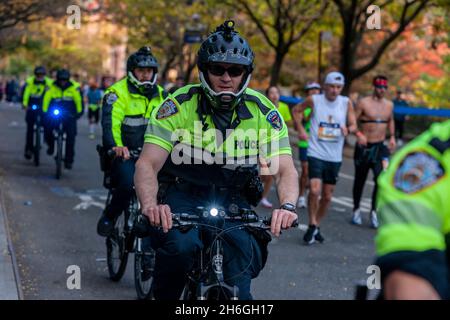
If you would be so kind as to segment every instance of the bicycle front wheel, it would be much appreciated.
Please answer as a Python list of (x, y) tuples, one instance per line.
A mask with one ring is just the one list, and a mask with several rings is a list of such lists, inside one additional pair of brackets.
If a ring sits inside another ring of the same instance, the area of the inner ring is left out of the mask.
[(41, 141), (40, 128), (41, 127), (37, 126), (35, 131), (35, 135), (34, 156), (34, 162), (35, 166), (39, 166), (40, 164), (40, 157)]
[(190, 301), (194, 301), (198, 299), (197, 294), (198, 284), (199, 283), (194, 280), (188, 277), (186, 281), (185, 285), (181, 294), (179, 300)]
[(106, 238), (107, 254), (107, 262), (110, 279), (114, 281), (119, 281), (122, 277), (126, 269), (128, 258), (128, 252), (126, 249), (126, 247), (125, 219), (124, 214), (121, 214), (116, 223), (114, 231), (112, 235)]
[(62, 160), (63, 138), (63, 134), (64, 133), (60, 132), (57, 137), (57, 145), (56, 164), (56, 178), (59, 179), (60, 179), (62, 172)]
[(134, 275), (135, 285), (137, 296), (139, 300), (148, 300), (153, 299), (152, 288), (154, 267), (155, 263), (155, 254), (154, 250), (150, 249), (145, 251), (140, 249), (142, 240), (139, 238), (136, 240), (137, 244), (137, 249), (135, 253), (135, 266)]

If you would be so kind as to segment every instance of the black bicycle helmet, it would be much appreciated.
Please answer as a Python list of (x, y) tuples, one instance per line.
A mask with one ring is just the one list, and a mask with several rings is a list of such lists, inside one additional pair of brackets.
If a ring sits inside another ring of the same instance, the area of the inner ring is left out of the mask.
[[(141, 92), (145, 92), (152, 88), (155, 84), (157, 80), (158, 67), (159, 67), (158, 63), (156, 59), (153, 55), (150, 46), (146, 46), (141, 48), (136, 52), (130, 55), (127, 61), (127, 72), (128, 78), (133, 85)], [(140, 68), (152, 68), (154, 71), (153, 77), (150, 81), (146, 81), (142, 82), (137, 79), (134, 74), (134, 69), (139, 67)]]
[(46, 75), (46, 70), (44, 66), (36, 66), (34, 70), (34, 73), (36, 76), (41, 75)]
[(71, 75), (70, 76), (70, 71), (66, 69), (60, 69), (57, 71), (56, 78), (57, 81), (66, 80), (68, 81), (69, 80)]
[[(198, 53), (197, 65), (199, 69), (201, 85), (208, 99), (211, 103), (213, 107), (220, 109), (230, 109), (235, 107), (239, 102), (243, 93), (247, 87), (251, 77), (251, 74), (254, 68), (254, 54), (248, 42), (243, 38), (239, 34), (234, 28), (234, 21), (228, 19), (222, 25), (218, 26), (214, 32), (210, 34), (206, 40), (202, 43)], [(225, 63), (241, 65), (245, 66), (247, 71), (244, 75), (238, 93), (228, 92), (216, 92), (211, 88), (207, 70), (208, 65), (214, 63)]]

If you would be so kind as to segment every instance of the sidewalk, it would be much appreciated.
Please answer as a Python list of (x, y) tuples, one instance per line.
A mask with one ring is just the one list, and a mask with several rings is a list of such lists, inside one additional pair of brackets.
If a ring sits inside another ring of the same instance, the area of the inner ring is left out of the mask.
[(3, 210), (3, 205), (1, 202), (1, 196), (0, 199), (0, 300), (18, 300), (19, 298), (18, 289), (16, 283), (16, 279), (13, 265), (11, 252), (10, 247), (10, 243), (8, 239), (8, 229), (7, 229), (5, 212)]

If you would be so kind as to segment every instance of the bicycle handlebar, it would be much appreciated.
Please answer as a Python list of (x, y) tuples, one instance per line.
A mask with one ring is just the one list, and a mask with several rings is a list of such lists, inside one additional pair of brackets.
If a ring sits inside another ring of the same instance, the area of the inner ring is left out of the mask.
[[(139, 149), (129, 149), (130, 157), (130, 159), (135, 159), (139, 158), (140, 154), (142, 150), (142, 148), (137, 148)], [(108, 157), (110, 157), (112, 158), (116, 156), (116, 152), (112, 149), (109, 149), (106, 153)]]
[[(250, 215), (234, 216), (229, 216), (219, 217), (227, 221), (231, 221), (242, 222), (242, 226), (246, 226), (257, 227), (266, 229), (270, 229), (270, 218), (259, 218), (257, 215)], [(172, 220), (174, 224), (174, 227), (179, 227), (193, 225), (198, 225), (202, 217), (186, 213), (176, 213), (172, 215)]]
[(106, 154), (107, 154), (107, 156), (112, 158), (113, 157), (117, 154), (116, 153), (113, 149), (109, 149)]
[[(265, 230), (269, 230), (271, 223), (271, 217), (267, 218), (259, 218), (254, 211), (245, 209), (248, 212), (237, 216), (228, 216), (216, 217), (226, 221), (231, 221), (242, 222), (241, 227), (246, 227), (257, 228)], [(199, 222), (202, 218), (201, 216), (188, 213), (173, 213), (172, 219), (174, 228), (178, 228), (203, 224)], [(147, 216), (139, 213), (138, 219), (134, 227), (135, 233), (140, 237), (148, 235), (150, 228), (150, 224)], [(291, 227), (298, 227), (298, 220), (296, 220), (292, 223)], [(215, 217), (210, 217), (210, 219), (214, 219)]]

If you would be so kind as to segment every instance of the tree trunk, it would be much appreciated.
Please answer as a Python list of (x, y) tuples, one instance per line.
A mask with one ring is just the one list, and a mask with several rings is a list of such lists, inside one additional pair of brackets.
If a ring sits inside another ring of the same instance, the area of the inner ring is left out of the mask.
[(286, 54), (284, 51), (278, 50), (277, 50), (275, 59), (271, 72), (270, 86), (275, 86), (278, 84), (280, 76), (282, 66), (284, 58)]
[(171, 68), (174, 61), (175, 61), (176, 55), (172, 55), (174, 56), (168, 58), (165, 63), (161, 73), (161, 76), (160, 83), (164, 85), (167, 81), (167, 77), (169, 69)]
[(186, 67), (185, 78), (185, 82), (187, 85), (190, 81), (191, 75), (196, 66), (196, 62), (197, 62), (196, 58), (196, 54), (194, 53), (189, 52), (187, 68)]
[(352, 72), (354, 67), (355, 53), (352, 47), (353, 40), (352, 24), (351, 20), (344, 21), (344, 34), (342, 38), (341, 49), (341, 55), (340, 72), (344, 75), (345, 79), (345, 83), (344, 88), (342, 94), (348, 96), (351, 85), (352, 80), (353, 82), (353, 76)]

